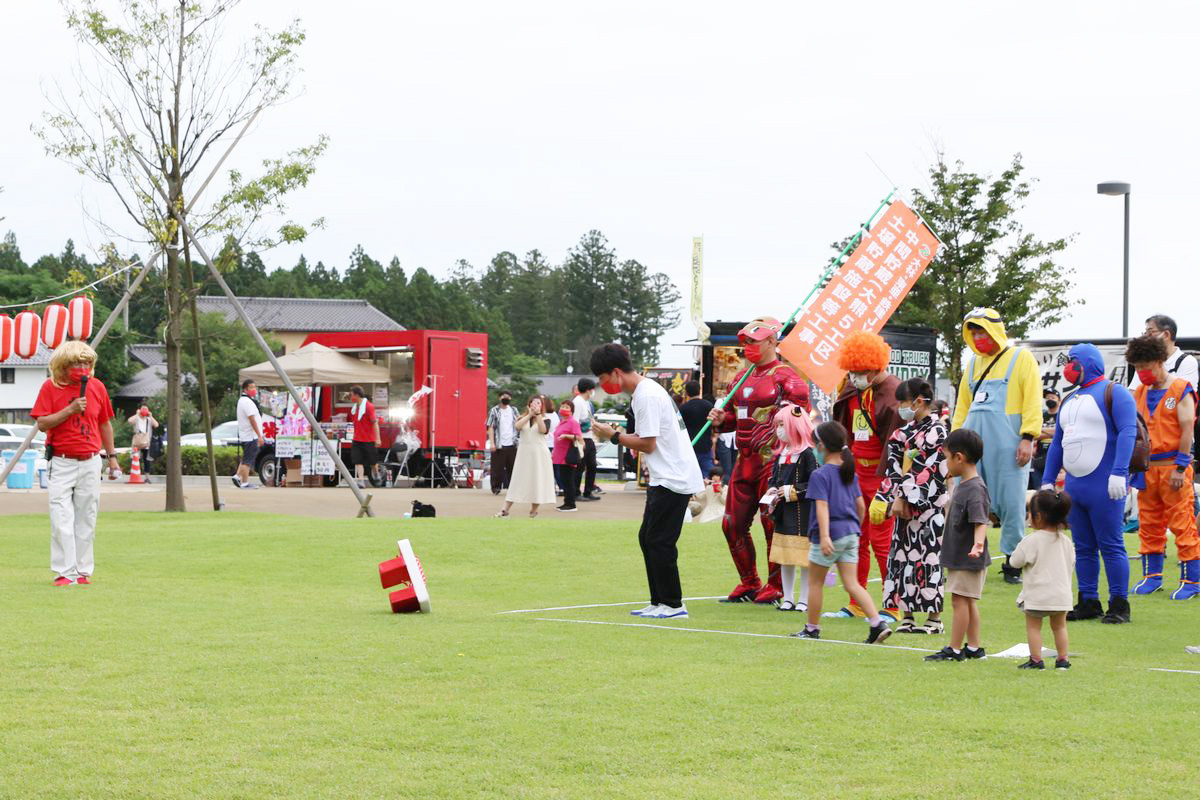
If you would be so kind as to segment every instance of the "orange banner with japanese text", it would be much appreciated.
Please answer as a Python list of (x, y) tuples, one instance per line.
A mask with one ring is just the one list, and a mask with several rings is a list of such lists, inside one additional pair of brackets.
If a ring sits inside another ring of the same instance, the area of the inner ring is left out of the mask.
[(901, 201), (895, 200), (863, 236), (857, 246), (810, 305), (796, 318), (794, 327), (780, 345), (780, 353), (826, 393), (833, 394), (846, 372), (837, 367), (837, 351), (848, 334), (864, 330), (876, 333), (884, 326), (938, 251), (940, 242), (918, 216)]

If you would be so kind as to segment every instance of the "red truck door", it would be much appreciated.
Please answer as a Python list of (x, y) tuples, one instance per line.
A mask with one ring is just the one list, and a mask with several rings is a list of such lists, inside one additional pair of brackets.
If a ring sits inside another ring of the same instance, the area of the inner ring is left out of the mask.
[(459, 447), (459, 397), (461, 392), (460, 371), (462, 367), (458, 339), (432, 336), (429, 340), (429, 374), (437, 377), (433, 396), (434, 418), (430, 420), (433, 443), (440, 447)]

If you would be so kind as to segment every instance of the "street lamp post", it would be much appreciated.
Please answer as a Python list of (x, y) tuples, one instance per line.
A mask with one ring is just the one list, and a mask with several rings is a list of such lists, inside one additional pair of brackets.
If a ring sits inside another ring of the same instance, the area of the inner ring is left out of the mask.
[(1120, 182), (1107, 182), (1098, 184), (1097, 189), (1099, 194), (1113, 196), (1124, 195), (1124, 270), (1123, 293), (1122, 338), (1128, 338), (1129, 302), (1129, 244), (1130, 202), (1131, 184)]

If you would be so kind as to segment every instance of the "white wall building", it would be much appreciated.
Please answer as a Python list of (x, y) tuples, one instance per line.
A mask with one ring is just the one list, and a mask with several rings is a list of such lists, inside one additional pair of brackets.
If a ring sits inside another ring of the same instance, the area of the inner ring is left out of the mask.
[(41, 343), (38, 352), (30, 359), (22, 359), (14, 355), (0, 364), (0, 422), (30, 423), (29, 415), (40, 389), (48, 374), (48, 367), (52, 351)]

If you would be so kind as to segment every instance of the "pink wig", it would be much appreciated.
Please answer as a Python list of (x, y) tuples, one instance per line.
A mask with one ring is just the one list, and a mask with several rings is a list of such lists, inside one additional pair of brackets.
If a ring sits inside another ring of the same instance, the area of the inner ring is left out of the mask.
[(795, 454), (812, 447), (814, 442), (814, 433), (812, 424), (806, 411), (801, 407), (785, 402), (780, 407), (776, 413), (775, 420), (777, 426), (782, 425), (783, 431), (783, 436), (777, 443), (777, 454)]

